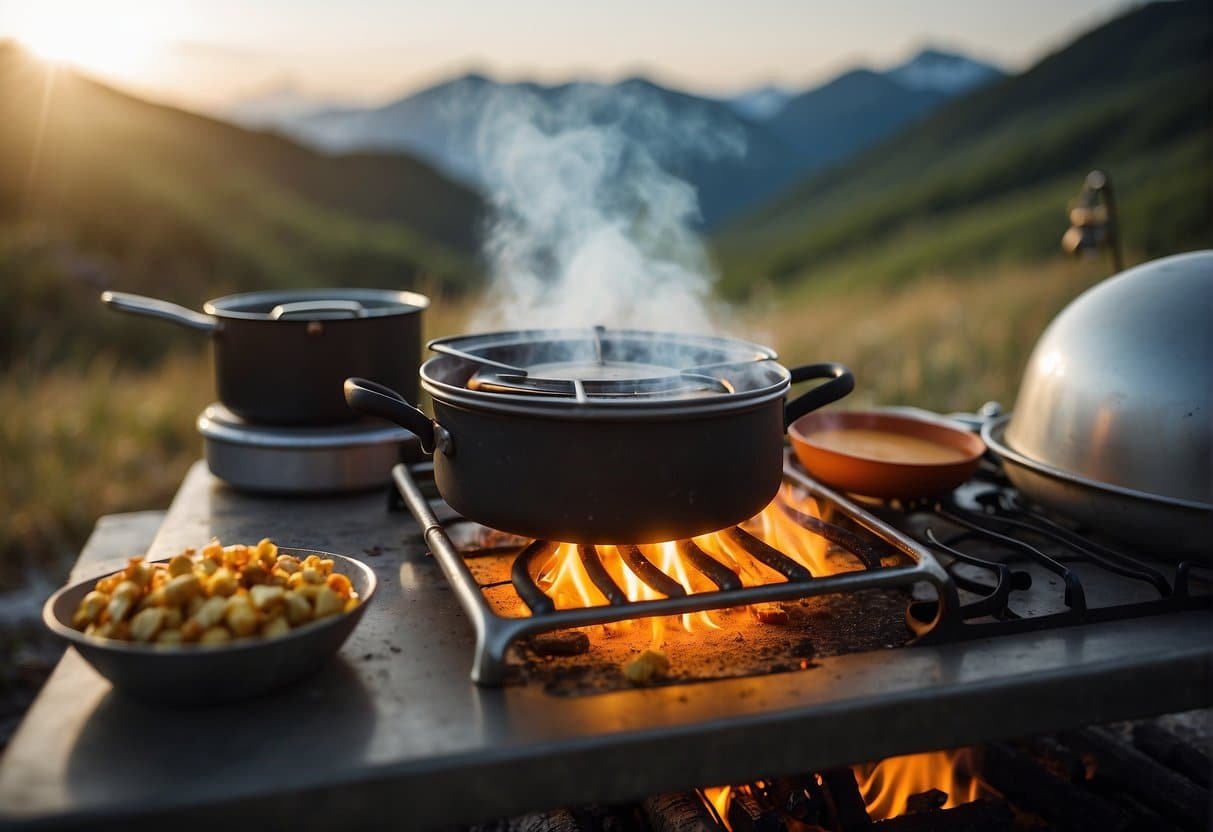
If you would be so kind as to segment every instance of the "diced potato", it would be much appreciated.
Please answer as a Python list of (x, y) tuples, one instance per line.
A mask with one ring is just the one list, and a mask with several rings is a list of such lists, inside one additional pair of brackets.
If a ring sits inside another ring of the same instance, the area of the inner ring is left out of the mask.
[(338, 594), (327, 586), (321, 586), (316, 594), (315, 605), (315, 617), (318, 619), (339, 613), (344, 609), (344, 599)]
[(164, 608), (165, 614), (163, 627), (166, 629), (178, 629), (183, 624), (184, 618), (181, 607), (175, 606)]
[(204, 557), (197, 562), (195, 571), (201, 573), (202, 576), (211, 576), (221, 567), (221, 560), (209, 557)]
[(269, 571), (259, 562), (251, 562), (245, 568), (241, 574), (241, 584), (246, 587), (250, 587), (265, 583), (269, 577)]
[(107, 607), (108, 618), (112, 622), (120, 622), (131, 612), (141, 591), (137, 585), (129, 581), (122, 581), (115, 590)]
[(166, 602), (173, 605), (180, 604), (185, 602), (201, 593), (202, 589), (200, 579), (192, 572), (174, 577), (163, 588)]
[(131, 620), (130, 625), (132, 638), (136, 641), (145, 642), (152, 640), (164, 625), (165, 611), (163, 607), (150, 607), (137, 613)]
[(267, 568), (272, 566), (278, 558), (278, 547), (268, 538), (264, 538), (257, 543), (256, 552), (258, 557)]
[(346, 599), (343, 609), (344, 612), (349, 612), (356, 608), (359, 604), (359, 600), (356, 596)]
[(195, 596), (188, 601), (183, 607), (187, 618), (197, 614), (198, 610), (203, 606), (207, 599), (202, 596)]
[(320, 568), (313, 566), (309, 566), (305, 565), (301, 571), (302, 579), (305, 583), (317, 585), (325, 582), (325, 576)]
[(153, 573), (153, 568), (144, 562), (142, 557), (132, 558), (124, 572), (126, 579), (134, 583), (141, 588), (147, 587), (151, 580)]
[(224, 618), (227, 625), (235, 636), (242, 637), (251, 635), (256, 631), (258, 623), (256, 614), (251, 603), (246, 596), (234, 596), (228, 600)]
[(287, 585), (289, 589), (297, 589), (304, 585), (302, 571), (298, 571), (293, 573), (289, 576)]
[(326, 577), (332, 573), (334, 568), (335, 562), (331, 559), (320, 559), (318, 565), (318, 566), (321, 571)]
[(279, 555), (275, 561), (274, 568), (279, 569), (285, 572), (289, 575), (299, 571), (301, 567), (298, 558), (288, 555)]
[(297, 626), (308, 621), (312, 618), (312, 608), (307, 598), (295, 591), (286, 591), (283, 596), (288, 620), (291, 625)]
[(73, 616), (72, 623), (75, 628), (82, 629), (94, 622), (109, 603), (109, 597), (98, 591), (94, 590), (85, 595)]
[(203, 548), (202, 555), (204, 559), (212, 559), (218, 563), (222, 563), (223, 557), (224, 549), (220, 541), (216, 538), (211, 541), (208, 545)]
[(199, 629), (199, 634), (221, 622), (225, 615), (228, 601), (220, 595), (205, 600), (194, 614), (190, 616), (189, 621), (194, 622)]
[(240, 544), (236, 544), (231, 546), (225, 547), (223, 554), (223, 559), (224, 565), (231, 569), (239, 569), (245, 566), (249, 562), (250, 556), (250, 550), (246, 545)]
[(284, 635), (290, 631), (290, 626), (286, 618), (282, 615), (278, 615), (269, 620), (261, 629), (261, 635), (266, 638), (274, 638)]
[(209, 629), (204, 632), (199, 639), (199, 643), (205, 645), (213, 645), (226, 643), (231, 640), (232, 636), (230, 632), (225, 628), (221, 626), (217, 626)]
[(344, 598), (349, 598), (353, 592), (353, 588), (349, 578), (341, 574), (330, 574), (327, 579), (326, 583), (329, 588), (336, 592)]
[(168, 567), (168, 571), (172, 577), (176, 577), (194, 572), (194, 561), (187, 555), (183, 553), (175, 556), (169, 561)]
[(182, 632), (178, 629), (163, 629), (156, 635), (155, 642), (156, 646), (171, 647), (180, 646), (183, 642)]
[(281, 605), (286, 591), (280, 586), (256, 585), (251, 588), (249, 594), (253, 607), (259, 611), (266, 612)]
[(215, 595), (227, 597), (235, 593), (239, 585), (236, 575), (226, 567), (221, 567), (210, 578), (208, 584), (208, 590), (211, 595)]
[(659, 651), (649, 649), (645, 650), (625, 664), (623, 670), (625, 677), (630, 681), (636, 684), (644, 684), (665, 676), (669, 669), (669, 662), (665, 654)]

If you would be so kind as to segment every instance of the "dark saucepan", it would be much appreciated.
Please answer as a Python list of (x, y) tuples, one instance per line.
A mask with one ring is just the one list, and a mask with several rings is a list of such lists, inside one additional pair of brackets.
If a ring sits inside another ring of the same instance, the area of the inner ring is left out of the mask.
[[(580, 543), (646, 543), (686, 538), (741, 522), (764, 508), (781, 485), (784, 428), (794, 418), (846, 396), (855, 386), (851, 373), (839, 364), (823, 363), (787, 370), (766, 347), (724, 338), (597, 328), (496, 333), (437, 340), (429, 347), (439, 354), (420, 367), (421, 383), (434, 402), (433, 421), (388, 386), (354, 377), (344, 383), (349, 406), (410, 428), (434, 456), (435, 480), (444, 499), (465, 517), (521, 536)], [(784, 400), (791, 383), (815, 379), (828, 380), (788, 403)]]
[(415, 396), (420, 355), (422, 314), (429, 304), (428, 298), (411, 292), (367, 289), (321, 289), (246, 293), (207, 301), (204, 315), (170, 302), (125, 293), (104, 292), (101, 300), (116, 310), (159, 318), (210, 334), (213, 346), (216, 390), (221, 403), (242, 419), (259, 424), (320, 425), (354, 421), (359, 415), (347, 406), (341, 392), (342, 381), (352, 373), (374, 377)]

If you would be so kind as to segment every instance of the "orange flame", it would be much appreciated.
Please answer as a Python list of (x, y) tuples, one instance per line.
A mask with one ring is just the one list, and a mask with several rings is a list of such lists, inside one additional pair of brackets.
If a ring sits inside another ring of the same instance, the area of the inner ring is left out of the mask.
[[(818, 516), (818, 507), (812, 498), (785, 484), (774, 501), (758, 515), (743, 525), (749, 532), (807, 568), (815, 577), (839, 572), (839, 567), (827, 560), (828, 541), (801, 526), (779, 503), (806, 514)], [(606, 605), (607, 600), (593, 584), (583, 565), (576, 544), (561, 543), (538, 571), (537, 582), (560, 609)], [(694, 538), (695, 544), (738, 574), (745, 586), (752, 586), (783, 580), (768, 567), (754, 559), (743, 548), (723, 534), (713, 533)], [(681, 585), (690, 594), (714, 590), (715, 586), (686, 562), (673, 541), (639, 546), (646, 558)], [(631, 601), (652, 600), (663, 596), (643, 582), (631, 569), (614, 546), (600, 545), (596, 550), (607, 572)], [(706, 629), (718, 629), (720, 625), (711, 612), (697, 612), (669, 618), (688, 632)], [(653, 619), (653, 642), (656, 647), (662, 643), (667, 619)]]
[(888, 758), (877, 763), (869, 763), (853, 767), (869, 815), (874, 822), (906, 814), (908, 798), (934, 788), (947, 793), (947, 799), (942, 808), (951, 808), (977, 800), (986, 794), (987, 790), (976, 776), (976, 768), (973, 749), (967, 748), (918, 754)]
[(711, 805), (722, 822), (727, 829), (732, 829), (728, 819), (728, 810), (731, 800), (733, 787), (727, 786), (708, 787), (702, 788), (700, 792), (707, 803)]

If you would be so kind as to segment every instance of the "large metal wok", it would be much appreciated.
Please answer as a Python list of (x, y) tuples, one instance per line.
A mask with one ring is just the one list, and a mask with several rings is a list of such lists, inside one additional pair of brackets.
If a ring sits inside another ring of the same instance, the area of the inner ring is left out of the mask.
[(1213, 559), (1213, 252), (1196, 252), (1147, 263), (1100, 283), (1069, 304), (1042, 335), (1028, 363), (1012, 417), (987, 422), (982, 435), (988, 446), (1004, 460), (1010, 480), (1028, 497), (1139, 549), (1165, 557)]

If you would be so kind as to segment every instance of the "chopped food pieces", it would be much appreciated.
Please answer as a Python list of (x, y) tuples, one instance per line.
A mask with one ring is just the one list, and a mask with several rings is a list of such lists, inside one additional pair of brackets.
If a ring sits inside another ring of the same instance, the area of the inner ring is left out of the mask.
[(646, 649), (624, 665), (623, 671), (626, 678), (634, 684), (646, 684), (664, 677), (669, 671), (669, 661), (665, 654), (656, 650)]
[(191, 548), (162, 563), (146, 563), (142, 557), (131, 558), (125, 570), (98, 580), (94, 589), (84, 596), (72, 617), (72, 625), (91, 637), (126, 640), (173, 648), (192, 644), (217, 645), (241, 638), (277, 638), (304, 624), (357, 608), (360, 599), (348, 577), (334, 571), (334, 560), (312, 555), (302, 559), (283, 553), (267, 538), (254, 546), (240, 545), (225, 546), (214, 540), (198, 553)]

